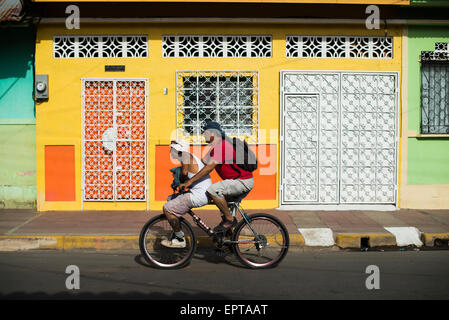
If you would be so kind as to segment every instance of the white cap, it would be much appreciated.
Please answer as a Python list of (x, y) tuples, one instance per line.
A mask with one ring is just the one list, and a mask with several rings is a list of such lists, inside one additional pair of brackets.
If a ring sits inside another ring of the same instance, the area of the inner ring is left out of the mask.
[(177, 139), (171, 142), (170, 147), (180, 152), (186, 152), (190, 153), (189, 148), (189, 144), (186, 140), (182, 139)]

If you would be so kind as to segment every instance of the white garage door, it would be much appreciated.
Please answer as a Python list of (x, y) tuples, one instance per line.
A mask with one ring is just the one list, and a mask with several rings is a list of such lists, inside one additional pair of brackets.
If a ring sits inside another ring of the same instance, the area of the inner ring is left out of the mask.
[(318, 72), (284, 71), (281, 76), (281, 204), (319, 203), (324, 204), (354, 203), (391, 204), (396, 203), (397, 177), (397, 73), (369, 72)]

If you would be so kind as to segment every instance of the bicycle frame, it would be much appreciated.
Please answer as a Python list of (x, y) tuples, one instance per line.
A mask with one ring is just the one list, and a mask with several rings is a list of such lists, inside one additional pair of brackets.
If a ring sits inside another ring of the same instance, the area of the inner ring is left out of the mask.
[[(246, 222), (254, 234), (255, 235), (257, 235), (256, 231), (253, 228), (250, 222), (251, 221), (240, 204), (240, 202), (228, 202), (228, 206), (230, 209), (232, 216), (235, 217), (237, 211), (239, 212), (242, 217)], [(210, 236), (214, 236), (215, 234), (212, 229), (205, 224), (191, 209), (188, 213), (193, 219), (194, 223), (202, 230), (207, 234)]]

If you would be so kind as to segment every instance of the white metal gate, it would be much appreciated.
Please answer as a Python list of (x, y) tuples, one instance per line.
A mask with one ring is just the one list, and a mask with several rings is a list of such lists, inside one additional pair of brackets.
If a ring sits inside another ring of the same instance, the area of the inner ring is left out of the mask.
[(82, 157), (82, 182), (83, 200), (88, 201), (143, 201), (147, 199), (147, 172), (146, 168), (147, 158), (146, 133), (147, 79), (82, 79)]
[(281, 77), (281, 204), (319, 203), (324, 204), (360, 203), (373, 204), (392, 204), (396, 202), (397, 184), (397, 124), (398, 74), (393, 72), (363, 72), (283, 71)]

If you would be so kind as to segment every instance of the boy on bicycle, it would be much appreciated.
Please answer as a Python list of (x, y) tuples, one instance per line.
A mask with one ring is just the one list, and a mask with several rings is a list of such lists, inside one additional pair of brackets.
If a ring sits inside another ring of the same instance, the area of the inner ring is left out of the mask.
[[(209, 174), (208, 174), (192, 183), (189, 192), (183, 193), (165, 203), (163, 207), (163, 211), (174, 231), (172, 238), (168, 239), (164, 239), (160, 242), (163, 246), (171, 248), (186, 248), (186, 242), (184, 238), (184, 234), (180, 226), (179, 217), (185, 214), (194, 207), (200, 207), (205, 205), (208, 203), (208, 199), (206, 195), (206, 191), (211, 184), (211, 180)], [(200, 159), (189, 152), (189, 146), (188, 142), (182, 139), (179, 139), (172, 142), (170, 152), (172, 158), (179, 160), (181, 163), (181, 182), (191, 178), (205, 166)]]

